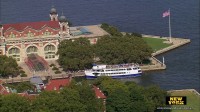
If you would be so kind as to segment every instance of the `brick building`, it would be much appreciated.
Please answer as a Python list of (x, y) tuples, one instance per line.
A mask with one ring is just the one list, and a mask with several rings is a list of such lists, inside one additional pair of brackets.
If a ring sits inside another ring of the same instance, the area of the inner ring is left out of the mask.
[(58, 48), (57, 47), (59, 43), (59, 39), (62, 38), (70, 38), (68, 22), (63, 14), (58, 20), (58, 15), (55, 8), (50, 9), (50, 21), (30, 22), (19, 23), (13, 24), (6, 24), (0, 25), (0, 54), (10, 56), (14, 58), (19, 62), (23, 62), (28, 55), (33, 53), (37, 54), (47, 60), (56, 59), (59, 57), (55, 55), (56, 53)]

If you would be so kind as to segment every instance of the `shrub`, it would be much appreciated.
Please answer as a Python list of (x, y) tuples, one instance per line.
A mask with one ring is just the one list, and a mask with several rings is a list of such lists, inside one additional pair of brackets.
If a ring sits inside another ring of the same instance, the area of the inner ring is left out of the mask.
[(18, 69), (22, 70), (22, 67), (18, 66)]
[(58, 68), (54, 66), (52, 69), (53, 70), (60, 70)]
[(142, 37), (142, 35), (138, 33), (133, 32), (131, 35), (131, 36)]
[(51, 64), (48, 66), (52, 67), (55, 67), (55, 64)]
[(24, 73), (23, 73), (19, 76), (23, 77), (27, 77), (28, 76)]
[(25, 71), (21, 70), (20, 71), (21, 74), (25, 74)]
[(56, 73), (54, 74), (60, 74), (62, 72), (58, 70), (54, 72)]

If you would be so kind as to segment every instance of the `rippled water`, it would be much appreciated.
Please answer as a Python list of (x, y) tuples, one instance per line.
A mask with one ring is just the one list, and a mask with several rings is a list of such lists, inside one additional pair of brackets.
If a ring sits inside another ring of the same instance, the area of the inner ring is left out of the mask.
[(141, 77), (133, 79), (126, 79), (129, 80), (133, 80), (142, 85), (148, 85), (155, 84), (160, 85), (160, 87), (167, 90), (172, 89), (181, 89), (192, 88), (196, 89), (200, 92), (199, 59), (199, 26), (199, 16), (200, 12), (199, 5), (199, 0), (132, 0), (75, 0), (40, 0), (42, 1), (34, 0), (0, 0), (0, 20), (4, 23), (15, 23), (20, 22), (49, 20), (49, 11), (53, 3), (60, 15), (63, 10), (64, 15), (76, 26), (79, 25), (84, 25), (99, 24), (105, 22), (117, 26), (121, 31), (132, 32), (136, 32), (146, 34), (168, 36), (168, 18), (162, 18), (162, 13), (170, 8), (171, 10), (171, 14), (172, 36), (175, 37), (186, 38), (190, 38), (192, 42), (189, 44), (174, 50), (161, 55), (156, 58), (162, 59), (164, 55), (167, 66), (167, 70), (146, 73)]

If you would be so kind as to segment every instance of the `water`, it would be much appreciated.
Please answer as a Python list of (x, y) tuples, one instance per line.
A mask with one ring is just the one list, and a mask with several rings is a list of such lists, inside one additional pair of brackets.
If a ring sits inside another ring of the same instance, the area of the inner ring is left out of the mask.
[(162, 88), (167, 90), (174, 89), (182, 89), (193, 88), (200, 91), (199, 60), (199, 26), (199, 0), (133, 0), (75, 0), (77, 1), (69, 0), (44, 0), (40, 1), (36, 0), (0, 0), (0, 20), (4, 23), (12, 23), (32, 21), (38, 21), (49, 20), (49, 11), (52, 5), (52, 4), (56, 7), (59, 14), (63, 13), (73, 24), (75, 26), (82, 25), (86, 25), (99, 24), (105, 22), (117, 26), (121, 31), (132, 32), (136, 32), (146, 34), (165, 36), (168, 36), (168, 18), (162, 18), (162, 13), (170, 8), (171, 12), (172, 37), (190, 38), (192, 42), (189, 44), (174, 50), (161, 55), (156, 57), (161, 60), (163, 55), (167, 66), (167, 70), (145, 73), (142, 77), (134, 79), (126, 79), (128, 80), (132, 80), (144, 86), (154, 84), (158, 85)]

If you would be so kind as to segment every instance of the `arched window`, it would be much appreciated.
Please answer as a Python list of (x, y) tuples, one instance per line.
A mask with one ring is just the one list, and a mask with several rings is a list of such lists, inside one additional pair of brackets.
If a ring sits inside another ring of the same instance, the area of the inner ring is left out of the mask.
[(33, 37), (35, 35), (31, 32), (28, 32), (27, 37)]
[(64, 27), (63, 25), (62, 30), (65, 31), (65, 26)]
[(55, 51), (56, 47), (55, 49), (55, 46), (51, 45), (47, 45), (44, 49), (44, 51)]
[(20, 50), (18, 48), (14, 47), (15, 48), (11, 48), (9, 51), (9, 54), (19, 54), (20, 52)]
[(45, 36), (51, 35), (51, 32), (47, 31), (46, 31), (42, 34)]
[(3, 55), (3, 51), (1, 49), (0, 51), (0, 55)]
[(15, 47), (11, 48), (8, 52), (8, 54), (11, 58), (12, 57), (18, 61), (20, 61), (20, 49), (19, 49)]
[(34, 46), (29, 46), (26, 51), (28, 55), (29, 54), (36, 54), (38, 50), (38, 48)]
[(16, 35), (12, 33), (8, 36), (11, 38), (15, 38), (16, 36)]
[(55, 58), (56, 51), (56, 47), (53, 45), (47, 45), (47, 47), (46, 45), (44, 49), (45, 55), (45, 59), (50, 59)]

